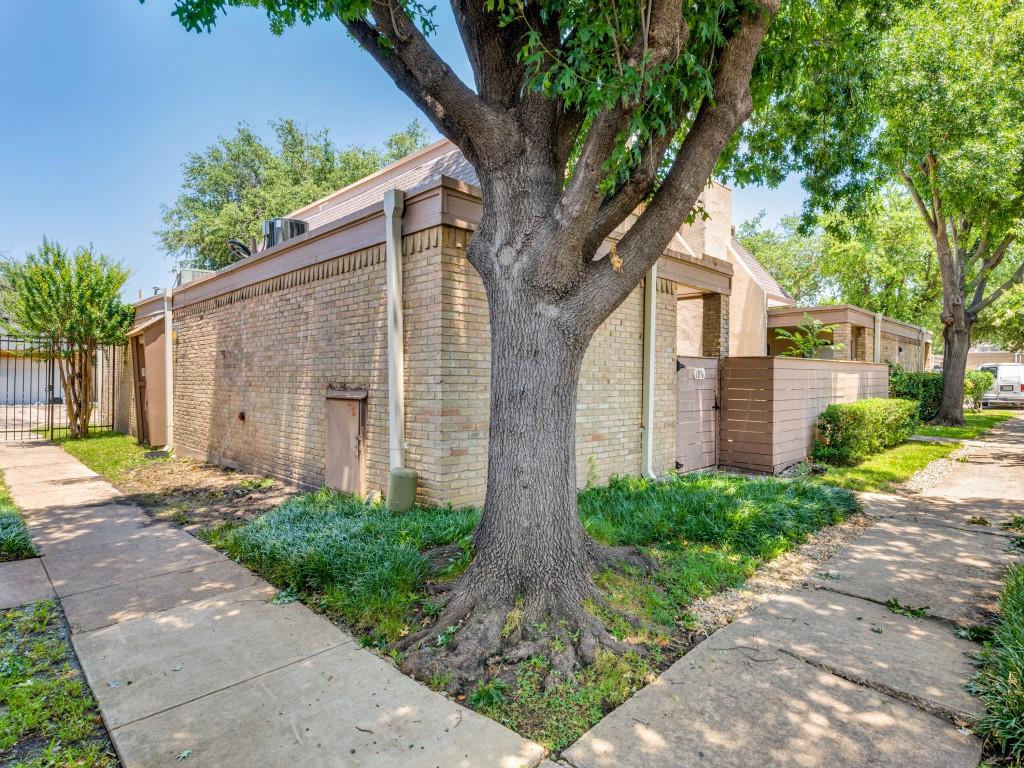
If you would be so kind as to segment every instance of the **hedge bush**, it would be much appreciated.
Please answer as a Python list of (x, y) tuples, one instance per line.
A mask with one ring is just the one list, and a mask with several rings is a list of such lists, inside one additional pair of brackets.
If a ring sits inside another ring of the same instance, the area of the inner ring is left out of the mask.
[(982, 406), (982, 397), (991, 387), (995, 381), (995, 377), (990, 372), (977, 370), (973, 370), (966, 372), (964, 392), (964, 404), (971, 410), (976, 411), (980, 411)]
[(919, 418), (923, 421), (927, 421), (934, 417), (938, 410), (941, 402), (942, 388), (942, 374), (926, 372), (909, 372), (898, 365), (890, 365), (889, 386), (889, 397), (893, 399), (904, 399), (919, 402)]
[(847, 466), (855, 464), (871, 455), (903, 442), (911, 436), (919, 423), (919, 402), (906, 399), (870, 398), (851, 403), (834, 404), (829, 406), (819, 415), (817, 435), (813, 450), (813, 457), (817, 460), (834, 465)]

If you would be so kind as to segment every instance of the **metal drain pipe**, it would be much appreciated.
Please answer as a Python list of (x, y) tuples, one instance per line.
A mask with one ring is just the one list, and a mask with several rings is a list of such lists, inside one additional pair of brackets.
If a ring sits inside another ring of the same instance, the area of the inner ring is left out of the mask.
[(655, 384), (656, 376), (656, 337), (657, 281), (657, 263), (650, 268), (646, 277), (644, 287), (643, 371), (642, 396), (642, 422), (641, 429), (642, 451), (642, 473), (649, 478), (655, 478), (654, 459)]
[(387, 503), (392, 511), (407, 511), (415, 501), (417, 474), (405, 466), (406, 435), (405, 430), (403, 295), (402, 280), (402, 251), (404, 200), (404, 191), (390, 188), (384, 195), (383, 206), (385, 219), (387, 340), (388, 362), (389, 473)]

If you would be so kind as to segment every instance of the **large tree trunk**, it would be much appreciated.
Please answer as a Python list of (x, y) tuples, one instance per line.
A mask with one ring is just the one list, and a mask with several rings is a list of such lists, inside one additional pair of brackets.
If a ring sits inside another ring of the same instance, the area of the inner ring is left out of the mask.
[[(491, 394), (487, 485), (483, 516), (473, 535), (473, 561), (451, 587), (444, 612), (431, 627), (406, 639), (401, 646), (410, 650), (402, 667), (422, 679), (442, 670), (451, 676), (453, 690), (479, 679), (489, 661), (497, 657), (513, 662), (540, 653), (551, 659), (555, 676), (571, 673), (578, 660), (590, 663), (599, 647), (625, 648), (611, 637), (591, 608), (604, 602), (592, 580), (596, 569), (623, 562), (644, 567), (649, 562), (633, 548), (600, 547), (585, 531), (578, 514), (575, 436), (577, 389), (583, 359), (594, 324), (568, 314), (544, 298), (545, 291), (529, 284), (521, 269), (484, 270), (491, 328)], [(514, 236), (520, 257), (534, 247), (529, 234)], [(453, 625), (459, 630), (445, 647), (438, 648), (437, 637)], [(485, 246), (479, 240), (473, 244), (480, 251)]]
[(942, 400), (938, 411), (932, 421), (934, 425), (961, 426), (965, 423), (963, 410), (964, 388), (968, 353), (970, 346), (970, 323), (960, 312), (960, 317), (945, 325), (943, 333), (944, 338)]

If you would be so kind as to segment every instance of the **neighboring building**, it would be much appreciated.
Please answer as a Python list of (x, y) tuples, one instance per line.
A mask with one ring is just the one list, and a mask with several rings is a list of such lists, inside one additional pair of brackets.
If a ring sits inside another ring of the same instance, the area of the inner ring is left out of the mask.
[[(976, 369), (982, 365), (1000, 363), (1019, 363), (1024, 362), (1024, 353), (1006, 351), (991, 343), (983, 343), (974, 346), (969, 350), (967, 364), (968, 369)], [(938, 362), (941, 368), (941, 357)]]
[(838, 349), (824, 348), (821, 355), (825, 359), (897, 363), (909, 371), (926, 371), (931, 369), (932, 347), (932, 334), (929, 330), (848, 304), (796, 307), (770, 309), (768, 313), (768, 327), (773, 332), (769, 342), (770, 355), (778, 355), (790, 347), (788, 342), (774, 337), (774, 331), (781, 328), (793, 332), (807, 314), (827, 325), (835, 325), (834, 330), (823, 335), (842, 347)]
[[(794, 301), (781, 286), (733, 236), (732, 207), (732, 191), (718, 182), (712, 182), (699, 199), (708, 218), (698, 217), (693, 224), (683, 226), (677, 239), (679, 246), (691, 255), (705, 254), (730, 264), (733, 270), (728, 302), (728, 356), (762, 356), (766, 354), (768, 333), (767, 314), (770, 309), (795, 305)], [(703, 324), (703, 301), (694, 301), (696, 297), (681, 295), (680, 299), (677, 347), (681, 355), (703, 355), (699, 330)]]
[[(484, 496), (489, 410), (490, 349), (487, 304), (482, 282), (466, 258), (466, 245), (482, 212), (475, 172), (451, 143), (443, 140), (291, 214), (309, 230), (214, 273), (175, 287), (170, 297), (155, 296), (139, 302), (120, 398), (119, 426), (156, 444), (171, 443), (178, 454), (264, 473), (309, 486), (329, 486), (358, 493), (384, 492), (390, 474), (407, 467), (419, 473), (418, 500), (425, 503), (480, 504)], [(806, 455), (817, 411), (827, 403), (875, 392), (882, 367), (809, 360), (804, 367), (816, 393), (795, 427), (770, 433), (792, 445), (765, 462), (748, 458), (762, 450), (765, 435), (733, 424), (720, 447), (719, 409), (737, 414), (749, 388), (727, 387), (729, 354), (765, 355), (769, 309), (793, 304), (778, 285), (732, 238), (729, 189), (715, 183), (704, 193), (709, 219), (683, 228), (656, 265), (656, 277), (645, 279), (597, 331), (585, 357), (578, 394), (577, 459), (579, 483), (602, 483), (615, 474), (658, 474), (718, 466), (723, 451), (760, 471), (778, 471), (790, 455)], [(632, 223), (631, 217), (604, 244), (601, 257)]]

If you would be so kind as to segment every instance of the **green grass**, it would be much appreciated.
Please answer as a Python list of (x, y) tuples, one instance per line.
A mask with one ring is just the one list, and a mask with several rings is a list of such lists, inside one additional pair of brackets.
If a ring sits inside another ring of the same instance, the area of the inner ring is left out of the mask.
[(72, 654), (58, 607), (54, 601), (44, 601), (31, 606), (3, 611), (0, 615), (0, 720), (0, 763), (15, 768), (53, 768), (78, 765), (84, 768), (113, 768), (118, 765), (105, 734), (98, 711), (82, 675), (72, 664)]
[(30, 534), (20, 513), (12, 501), (2, 474), (0, 474), (0, 562), (18, 560), (35, 557), (37, 553), (31, 541)]
[(854, 491), (887, 492), (893, 491), (897, 485), (907, 480), (915, 473), (935, 460), (944, 458), (961, 446), (957, 443), (938, 443), (908, 442), (873, 456), (852, 467), (829, 467), (824, 474), (817, 476), (818, 481), (825, 484)]
[[(809, 481), (743, 477), (710, 473), (675, 477), (665, 483), (631, 477), (615, 478), (608, 487), (585, 490), (578, 498), (585, 529), (602, 544), (642, 546), (660, 566), (653, 574), (611, 571), (598, 574), (597, 581), (611, 605), (645, 619), (651, 627), (639, 630), (620, 616), (592, 607), (617, 637), (645, 646), (651, 655), (605, 656), (571, 680), (545, 687), (550, 662), (537, 656), (512, 669), (514, 680), (482, 680), (476, 689), (468, 692), (469, 704), (551, 749), (561, 749), (644, 684), (657, 668), (657, 660), (671, 652), (673, 635), (691, 627), (693, 620), (688, 612), (694, 600), (743, 583), (759, 565), (805, 540), (808, 535), (856, 511), (856, 502), (848, 492)], [(205, 533), (204, 538), (272, 582), (353, 628), (366, 643), (382, 649), (436, 614), (440, 607), (426, 597), (427, 578), (451, 578), (468, 564), (469, 536), (480, 515), (477, 510), (417, 508), (396, 516), (379, 503), (366, 503), (342, 494), (322, 490), (292, 498), (277, 509), (249, 523), (224, 526)], [(444, 544), (461, 545), (441, 576), (431, 573), (422, 551)], [(440, 672), (428, 684), (438, 689), (447, 687), (451, 679)]]
[(1001, 423), (1015, 416), (1017, 412), (1009, 410), (985, 410), (977, 413), (965, 412), (965, 425), (961, 427), (950, 427), (923, 425), (916, 430), (916, 434), (925, 436), (944, 437), (958, 439), (976, 439)]
[(154, 460), (144, 457), (150, 449), (137, 443), (134, 437), (112, 432), (95, 433), (84, 439), (58, 438), (53, 441), (92, 470), (106, 477), (112, 482), (116, 483), (120, 481), (126, 472)]
[(976, 731), (985, 740), (988, 747), (1013, 766), (1024, 766), (1024, 565), (1018, 563), (1009, 570), (1000, 601), (999, 622), (981, 657), (981, 667), (971, 684), (972, 689), (981, 699), (985, 707), (985, 715), (977, 722)]

